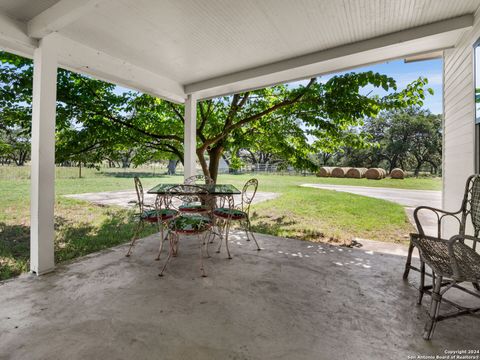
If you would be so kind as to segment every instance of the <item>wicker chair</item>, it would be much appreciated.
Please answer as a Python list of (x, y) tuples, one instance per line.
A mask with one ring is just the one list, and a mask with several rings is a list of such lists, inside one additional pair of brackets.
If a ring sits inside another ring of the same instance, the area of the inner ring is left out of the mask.
[[(403, 278), (407, 279), (411, 268), (421, 272), (418, 302), (420, 306), (424, 294), (431, 295), (431, 303), (429, 313), (429, 318), (426, 323), (423, 336), (426, 341), (431, 339), (437, 322), (446, 319), (463, 315), (471, 315), (479, 312), (480, 308), (467, 308), (444, 298), (443, 295), (452, 288), (456, 288), (480, 299), (479, 285), (480, 281), (480, 255), (477, 249), (477, 244), (480, 240), (478, 236), (480, 231), (480, 175), (471, 175), (467, 181), (464, 196), (460, 210), (456, 212), (449, 212), (429, 207), (422, 206), (415, 209), (414, 216), (418, 230), (417, 234), (411, 234), (411, 241)], [(419, 211), (431, 211), (437, 216), (437, 236), (427, 236), (419, 219)], [(458, 234), (447, 240), (442, 238), (442, 232), (443, 219), (452, 218), (458, 221), (459, 227)], [(420, 269), (411, 266), (412, 251), (416, 246), (419, 250), (420, 258)], [(452, 305), (458, 310), (448, 314), (440, 315), (440, 306), (442, 302)], [(473, 236), (466, 235), (467, 219), (473, 226)], [(432, 285), (425, 285), (425, 275), (432, 276)], [(458, 285), (463, 282), (469, 282), (473, 284), (473, 289)], [(431, 268), (433, 274), (426, 274), (425, 264)]]
[[(261, 249), (251, 229), (250, 216), (249, 217), (250, 206), (256, 194), (258, 186), (258, 179), (250, 179), (244, 185), (241, 196), (241, 202), (240, 206), (234, 207), (233, 197), (228, 197), (228, 207), (225, 206), (214, 209), (213, 215), (220, 229), (221, 234), (225, 228), (225, 242), (228, 258), (232, 258), (229, 250), (228, 239), (229, 232), (232, 221), (238, 221), (245, 232), (247, 236), (247, 241), (254, 240), (258, 251), (262, 250)], [(220, 236), (219, 246), (216, 253), (219, 253), (221, 249), (223, 236)]]
[[(172, 256), (176, 256), (178, 252), (178, 247), (180, 235), (197, 236), (200, 244), (200, 269), (203, 277), (206, 277), (206, 274), (203, 263), (204, 251), (206, 244), (205, 237), (209, 234), (212, 224), (210, 217), (187, 213), (181, 213), (168, 222), (168, 235), (170, 246), (168, 256), (159, 275), (162, 276)], [(192, 196), (202, 202), (209, 197), (208, 191), (201, 187), (194, 185), (178, 185), (170, 188), (167, 194), (163, 197), (163, 201), (157, 202), (165, 207), (161, 210), (169, 210), (178, 211), (172, 208), (178, 203), (183, 204), (187, 201), (191, 200)], [(208, 247), (206, 250), (208, 256)], [(177, 207), (180, 208), (182, 204)]]
[[(166, 209), (161, 210), (157, 209), (157, 205), (148, 205), (144, 203), (144, 193), (142, 183), (138, 177), (134, 177), (134, 181), (137, 197), (137, 204), (139, 209), (139, 213), (135, 215), (138, 220), (126, 257), (129, 257), (138, 238), (146, 223), (157, 225), (158, 229), (161, 234), (160, 245), (158, 254), (155, 260), (159, 260), (165, 238), (164, 235), (164, 226), (178, 214), (178, 212), (174, 210)], [(156, 203), (159, 200), (158, 197)]]

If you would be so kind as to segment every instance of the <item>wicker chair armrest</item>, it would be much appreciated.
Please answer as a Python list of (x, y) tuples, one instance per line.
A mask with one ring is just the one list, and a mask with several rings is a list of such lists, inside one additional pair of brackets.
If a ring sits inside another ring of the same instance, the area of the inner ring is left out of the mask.
[(465, 235), (456, 235), (452, 237), (451, 237), (449, 241), (448, 242), (448, 250), (450, 261), (454, 276), (456, 279), (460, 278), (461, 274), (459, 268), (458, 262), (454, 254), (454, 246), (457, 241), (462, 241), (465, 237)]
[(410, 233), (411, 239), (415, 245), (418, 245), (422, 240), (433, 241), (443, 242), (447, 242), (448, 240), (443, 239), (439, 237), (422, 234), (412, 233), (411, 235)]
[[(476, 243), (480, 241), (480, 239), (474, 236), (468, 235), (455, 235), (450, 238), (448, 242), (448, 251), (455, 279), (460, 279), (462, 274), (461, 274), (457, 259), (455, 255), (454, 248), (456, 243), (460, 241), (463, 245), (465, 240), (469, 240), (473, 241), (472, 251), (476, 251), (475, 248)], [(466, 244), (462, 246), (467, 246)]]
[(473, 242), (473, 249), (476, 249), (476, 244), (477, 242), (480, 243), (480, 238), (470, 235), (454, 235), (456, 236), (452, 236), (449, 240), (449, 244), (453, 244), (458, 241), (464, 242), (464, 240), (469, 240)]
[(426, 210), (433, 212), (437, 217), (437, 238), (441, 238), (441, 225), (444, 218), (449, 217), (453, 217), (458, 221), (460, 227), (461, 219), (457, 215), (463, 211), (461, 210), (455, 212), (451, 212), (427, 206), (418, 206), (414, 211), (414, 218), (419, 234), (426, 235), (418, 215), (419, 211)]

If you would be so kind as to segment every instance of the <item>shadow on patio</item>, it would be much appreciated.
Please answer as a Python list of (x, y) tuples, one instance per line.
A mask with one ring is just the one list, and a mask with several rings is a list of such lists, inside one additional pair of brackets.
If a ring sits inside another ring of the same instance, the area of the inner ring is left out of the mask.
[[(158, 244), (158, 236), (151, 236), (138, 242), (132, 257), (125, 259), (126, 246), (121, 246), (85, 257), (69, 264), (59, 266), (55, 273), (40, 277), (26, 276), (0, 285), (0, 359), (50, 359), (58, 357), (72, 359), (278, 359), (406, 359), (408, 355), (444, 354), (444, 350), (477, 348), (480, 331), (476, 319), (465, 317), (439, 323), (432, 342), (425, 342), (421, 337), (429, 300), (428, 296), (421, 307), (415, 305), (417, 293), (412, 283), (408, 284), (401, 280), (405, 257), (372, 250), (372, 244), (368, 243), (361, 249), (351, 249), (263, 235), (257, 235), (264, 251), (258, 252), (237, 232), (231, 238), (233, 260), (227, 260), (224, 254), (215, 254), (205, 262), (209, 276), (201, 279), (198, 267), (198, 243), (193, 239), (182, 239), (179, 257), (172, 260), (163, 279), (158, 277), (160, 263), (153, 261)], [(382, 252), (382, 245), (399, 253), (404, 252), (397, 245), (381, 244), (375, 248)], [(413, 283), (418, 276), (414, 272), (411, 277)]]

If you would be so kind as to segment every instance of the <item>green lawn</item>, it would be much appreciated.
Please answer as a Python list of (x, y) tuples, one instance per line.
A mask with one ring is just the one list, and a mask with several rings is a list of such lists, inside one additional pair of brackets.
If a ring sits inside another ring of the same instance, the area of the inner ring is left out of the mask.
[[(321, 183), (423, 189), (440, 189), (441, 180), (427, 178), (399, 180), (386, 179), (378, 181), (343, 179), (323, 179), (315, 177), (268, 175), (256, 175), (260, 184), (259, 190), (281, 193), (277, 199), (258, 204), (252, 207), (254, 230), (258, 232), (313, 241), (349, 242), (354, 236), (384, 241), (404, 241), (411, 227), (401, 206), (386, 201), (345, 193), (299, 187), (302, 183)], [(122, 172), (114, 171), (100, 172), (90, 169), (83, 170), (84, 178), (76, 179), (77, 169), (61, 169), (64, 173), (57, 171), (55, 216), (56, 236), (56, 260), (60, 262), (81, 256), (128, 241), (132, 235), (134, 223), (131, 211), (113, 207), (108, 208), (66, 198), (61, 195), (78, 193), (133, 189), (132, 177), (135, 171)], [(28, 172), (16, 172), (13, 178), (0, 180), (0, 280), (15, 276), (28, 269), (29, 245), (29, 183)], [(146, 189), (160, 182), (180, 183), (182, 176), (154, 176), (150, 172), (136, 172), (141, 176)], [(252, 175), (221, 175), (218, 182), (234, 184), (240, 188)], [(154, 227), (147, 228), (142, 235), (153, 233)], [(2, 176), (7, 177), (4, 167)]]
[[(131, 211), (113, 207), (109, 208), (97, 206), (84, 202), (57, 196), (55, 206), (55, 227), (56, 231), (55, 248), (56, 263), (68, 260), (126, 242), (133, 234), (134, 219)], [(2, 199), (0, 213), (0, 280), (10, 278), (28, 270), (29, 248), (29, 227), (30, 223), (29, 214), (28, 184), (27, 180), (15, 181), (0, 180), (0, 195)], [(57, 193), (61, 193), (62, 189), (69, 194), (68, 184), (59, 181)], [(147, 235), (153, 233), (154, 227), (147, 227), (142, 235)], [(78, 184), (74, 184), (72, 179), (72, 188), (78, 189)], [(127, 186), (127, 180), (123, 186)]]

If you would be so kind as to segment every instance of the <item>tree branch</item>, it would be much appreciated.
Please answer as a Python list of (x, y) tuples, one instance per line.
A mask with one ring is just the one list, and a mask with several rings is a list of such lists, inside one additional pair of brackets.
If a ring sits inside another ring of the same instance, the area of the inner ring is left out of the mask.
[(207, 117), (204, 111), (203, 104), (201, 101), (199, 104), (199, 109), (201, 121), (200, 125), (197, 130), (196, 132), (198, 137), (199, 137), (202, 142), (205, 141), (205, 137), (203, 134), (203, 130), (205, 126), (207, 121)]
[[(161, 135), (155, 134), (139, 128), (114, 116), (109, 109), (105, 105), (102, 98), (98, 94), (90, 85), (91, 84), (87, 82), (82, 78), (83, 83), (87, 85), (87, 87), (93, 96), (96, 98), (103, 109), (101, 112), (97, 111), (92, 111), (98, 115), (103, 116), (115, 123), (117, 123), (136, 131), (144, 135), (152, 137), (158, 139), (183, 141), (183, 139), (177, 136), (173, 135)], [(183, 123), (183, 117), (174, 106), (170, 101), (169, 104), (178, 116), (179, 113)], [(80, 103), (80, 106), (77, 102), (77, 106), (81, 108), (83, 107), (84, 111), (88, 112), (93, 110), (90, 108), (85, 108), (83, 103)]]
[(184, 122), (184, 118), (183, 114), (181, 114), (173, 103), (169, 102), (168, 103), (169, 105), (174, 112), (181, 121), (183, 124)]
[(316, 78), (312, 78), (305, 88), (301, 92), (291, 99), (286, 99), (259, 113), (252, 115), (226, 127), (224, 129), (221, 133), (205, 142), (204, 143), (203, 147), (207, 148), (206, 147), (215, 143), (221, 140), (234, 130), (239, 128), (251, 122), (261, 118), (277, 110), (286, 106), (292, 105), (299, 101), (311, 86), (316, 82)]

